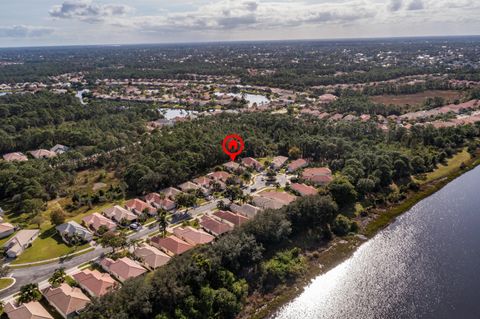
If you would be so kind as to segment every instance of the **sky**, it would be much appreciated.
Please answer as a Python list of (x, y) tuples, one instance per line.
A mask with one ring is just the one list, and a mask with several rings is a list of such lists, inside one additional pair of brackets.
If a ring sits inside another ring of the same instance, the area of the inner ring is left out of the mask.
[(160, 43), (227, 41), (309, 39), (356, 38), (412, 36), (472, 35), (480, 35), (480, 0), (289, 0), (96, 0), (0, 0), (0, 47), (61, 45)]

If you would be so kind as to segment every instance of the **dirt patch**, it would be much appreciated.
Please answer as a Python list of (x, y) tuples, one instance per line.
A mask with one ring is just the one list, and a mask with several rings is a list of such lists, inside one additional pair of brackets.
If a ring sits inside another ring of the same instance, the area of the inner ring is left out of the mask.
[(458, 91), (450, 90), (445, 91), (441, 90), (432, 90), (414, 94), (396, 95), (390, 95), (374, 96), (369, 99), (376, 103), (386, 104), (387, 105), (391, 104), (400, 106), (413, 105), (423, 104), (428, 97), (441, 97), (445, 99), (447, 103), (452, 103), (456, 99), (460, 99), (462, 96), (462, 92)]

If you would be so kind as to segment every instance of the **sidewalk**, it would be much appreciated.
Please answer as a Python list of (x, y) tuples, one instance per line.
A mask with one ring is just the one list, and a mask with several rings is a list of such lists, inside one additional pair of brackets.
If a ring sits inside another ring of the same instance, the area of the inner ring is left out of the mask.
[(60, 259), (72, 257), (97, 249), (95, 248), (99, 246), (91, 246), (89, 247), (81, 250), (67, 255), (62, 256), (44, 260), (34, 262), (18, 264), (9, 264), (7, 265), (11, 268), (15, 268), (29, 266), (40, 265), (52, 262), (62, 260)]

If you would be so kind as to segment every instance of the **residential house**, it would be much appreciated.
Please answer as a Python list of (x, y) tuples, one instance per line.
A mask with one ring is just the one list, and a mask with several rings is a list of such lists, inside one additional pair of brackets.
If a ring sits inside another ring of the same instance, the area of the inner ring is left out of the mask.
[(139, 264), (133, 260), (127, 257), (123, 257), (115, 260), (108, 258), (104, 258), (100, 263), (103, 269), (108, 272), (115, 277), (120, 281), (123, 282), (129, 279), (137, 277), (148, 271)]
[(139, 199), (134, 199), (127, 201), (125, 204), (125, 208), (130, 211), (136, 214), (137, 215), (139, 215), (145, 212), (148, 214), (153, 216), (157, 213), (157, 209), (145, 202)]
[(253, 196), (253, 203), (257, 206), (263, 209), (278, 209), (284, 206), (285, 204), (274, 200), (269, 198), (266, 198), (261, 196), (255, 195), (257, 196)]
[(287, 167), (287, 171), (288, 173), (292, 173), (298, 170), (307, 166), (308, 164), (308, 162), (304, 159), (301, 158), (291, 162)]
[(69, 149), (68, 147), (60, 144), (57, 144), (51, 148), (50, 151), (55, 153), (59, 155), (67, 152)]
[(7, 256), (11, 258), (14, 258), (20, 255), (24, 250), (30, 246), (33, 241), (37, 238), (40, 232), (38, 229), (34, 229), (30, 230), (26, 229), (27, 230), (21, 230), (18, 232), (4, 244), (4, 246)]
[(173, 229), (173, 231), (174, 235), (192, 245), (206, 244), (212, 242), (215, 238), (215, 237), (201, 230), (198, 230), (192, 227), (188, 226), (186, 227), (177, 227)]
[(167, 197), (163, 195), (163, 196), (157, 193), (151, 193), (145, 196), (145, 201), (150, 205), (156, 208), (160, 208), (166, 211), (170, 211), (174, 209), (176, 206), (175, 202)]
[(253, 197), (253, 201), (256, 206), (266, 209), (268, 208), (273, 209), (278, 209), (293, 202), (297, 198), (292, 195), (285, 192), (269, 191), (264, 191)]
[(212, 180), (205, 176), (203, 176), (193, 179), (193, 183), (194, 183), (200, 186), (201, 187), (205, 188), (209, 188), (211, 183), (212, 183)]
[(337, 96), (327, 93), (329, 94), (324, 94), (320, 96), (319, 97), (318, 99), (321, 104), (328, 104), (333, 102), (337, 100), (338, 98)]
[(141, 259), (144, 265), (151, 269), (155, 269), (164, 265), (171, 259), (171, 257), (158, 249), (154, 247), (147, 244), (143, 244), (134, 250), (133, 254), (137, 257)]
[(103, 212), (105, 216), (117, 222), (118, 223), (130, 223), (136, 220), (137, 216), (129, 211), (118, 205), (115, 205), (115, 206), (105, 209)]
[(262, 171), (263, 169), (263, 165), (255, 159), (251, 157), (247, 157), (242, 159), (242, 163), (245, 167), (253, 169), (257, 171)]
[(75, 316), (78, 312), (82, 310), (90, 303), (90, 299), (84, 294), (80, 288), (72, 287), (66, 283), (62, 283), (57, 287), (49, 287), (41, 291), (47, 300), (57, 311), (63, 318), (71, 318)]
[(179, 255), (193, 248), (194, 246), (175, 236), (162, 237), (160, 236), (156, 236), (151, 238), (151, 245), (166, 252), (169, 256)]
[(307, 181), (309, 181), (315, 184), (315, 185), (319, 185), (323, 186), (328, 184), (329, 183), (333, 180), (331, 169), (324, 167), (321, 168), (308, 168), (304, 170), (302, 174), (302, 178)]
[(288, 157), (282, 156), (278, 156), (274, 157), (271, 163), (271, 167), (275, 170), (280, 170), (285, 164), (288, 160)]
[(201, 219), (199, 224), (201, 225), (204, 230), (213, 235), (218, 237), (219, 236), (223, 234), (233, 230), (234, 226), (230, 224), (212, 217), (204, 215)]
[(159, 192), (165, 195), (165, 198), (168, 198), (172, 200), (175, 200), (175, 198), (178, 194), (182, 193), (180, 190), (173, 187), (169, 187)]
[(2, 158), (6, 161), (12, 162), (13, 161), (28, 161), (28, 160), (27, 156), (20, 152), (14, 152), (12, 153), (4, 154)]
[(100, 297), (113, 290), (119, 285), (110, 275), (106, 273), (102, 273), (97, 270), (86, 269), (82, 271), (73, 275), (72, 276), (79, 285), (83, 289), (88, 292), (91, 296), (96, 297)]
[(202, 187), (192, 182), (188, 181), (182, 184), (178, 185), (178, 187), (181, 191), (186, 192), (193, 190), (196, 190), (201, 188)]
[(224, 171), (217, 171), (210, 173), (206, 176), (209, 178), (215, 181), (225, 183), (232, 175)]
[(21, 304), (14, 301), (7, 303), (4, 307), (4, 312), (8, 317), (10, 319), (54, 319), (45, 308), (37, 301), (33, 301), (26, 303)]
[(212, 214), (215, 216), (232, 224), (236, 226), (239, 226), (244, 223), (248, 221), (249, 219), (243, 215), (237, 214), (229, 211), (225, 211), (219, 210)]
[(318, 193), (318, 190), (315, 188), (314, 187), (303, 184), (296, 183), (292, 183), (290, 187), (295, 193), (297, 193), (301, 196), (307, 196), (314, 195)]
[(261, 210), (261, 209), (257, 207), (250, 204), (237, 205), (232, 203), (230, 206), (230, 210), (235, 213), (243, 215), (249, 218), (252, 218), (256, 216)]
[(11, 224), (9, 223), (0, 223), (0, 238), (4, 238), (9, 236), (10, 235), (15, 231), (15, 227)]
[(116, 223), (102, 215), (98, 213), (94, 213), (92, 214), (87, 216), (82, 219), (83, 224), (95, 232), (98, 232), (101, 227), (103, 226), (106, 230), (111, 231), (115, 230), (117, 225), (116, 224)]
[(65, 243), (69, 244), (73, 244), (74, 242), (79, 240), (85, 242), (90, 242), (93, 238), (93, 234), (86, 228), (74, 221), (70, 221), (60, 225), (55, 228), (59, 233)]
[(224, 164), (223, 165), (224, 168), (231, 172), (234, 172), (240, 169), (240, 164), (239, 164), (235, 162), (231, 161)]
[(49, 150), (43, 149), (39, 149), (37, 150), (29, 151), (29, 152), (33, 157), (37, 159), (48, 158), (52, 158), (57, 156), (57, 153), (54, 152)]

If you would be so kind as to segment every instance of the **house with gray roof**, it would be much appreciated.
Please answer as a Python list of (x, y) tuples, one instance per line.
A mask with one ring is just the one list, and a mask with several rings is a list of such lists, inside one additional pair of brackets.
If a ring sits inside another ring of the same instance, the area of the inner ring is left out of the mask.
[(61, 236), (64, 242), (68, 244), (72, 244), (76, 241), (81, 240), (79, 241), (90, 242), (93, 238), (93, 234), (86, 228), (74, 221), (70, 221), (60, 225), (56, 227), (56, 231), (57, 230)]
[(28, 248), (31, 244), (38, 236), (40, 232), (39, 229), (24, 229), (26, 230), (21, 230), (6, 242), (3, 247), (4, 247), (6, 255), (11, 258), (15, 258), (21, 254), (24, 250)]

